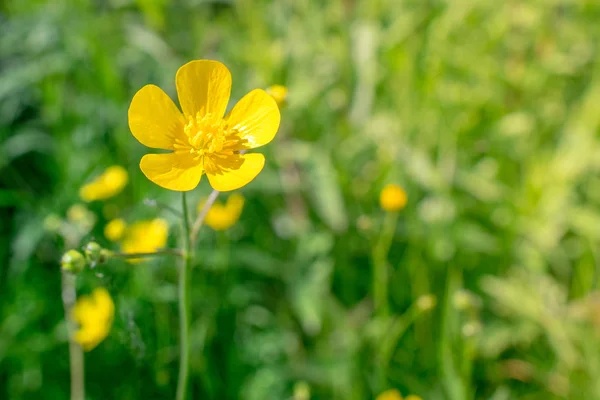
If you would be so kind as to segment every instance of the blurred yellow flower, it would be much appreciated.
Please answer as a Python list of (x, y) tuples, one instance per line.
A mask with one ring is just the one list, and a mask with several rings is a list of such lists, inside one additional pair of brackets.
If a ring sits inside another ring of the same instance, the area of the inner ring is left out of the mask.
[[(168, 225), (166, 221), (162, 219), (154, 219), (147, 221), (140, 221), (133, 224), (126, 229), (125, 236), (121, 244), (122, 251), (126, 253), (144, 253), (153, 252), (165, 246), (168, 238)], [(142, 259), (132, 259), (128, 261), (137, 262)]]
[(422, 400), (422, 398), (416, 395), (411, 395), (407, 396), (404, 400)]
[(288, 88), (282, 85), (274, 85), (268, 88), (267, 88), (266, 92), (273, 97), (276, 102), (280, 107), (286, 103), (288, 92)]
[(393, 184), (387, 184), (383, 189), (380, 194), (380, 204), (382, 208), (386, 211), (390, 212), (394, 212), (402, 210), (407, 204), (407, 195), (403, 188), (397, 185)]
[(80, 204), (75, 204), (68, 208), (66, 215), (67, 215), (67, 219), (72, 222), (79, 222), (84, 220), (89, 216), (90, 212), (84, 205)]
[(104, 229), (104, 234), (106, 238), (112, 241), (116, 241), (120, 240), (123, 236), (126, 228), (126, 222), (122, 219), (118, 218), (112, 220), (108, 222)]
[(394, 389), (390, 389), (382, 393), (377, 396), (376, 400), (402, 400), (402, 396), (400, 392), (398, 390)]
[(229, 191), (240, 188), (254, 179), (264, 167), (265, 159), (262, 154), (245, 152), (269, 143), (274, 137), (279, 127), (280, 115), (276, 102), (264, 90), (256, 89), (250, 92), (239, 101), (228, 114), (224, 117), (231, 90), (231, 73), (221, 62), (206, 60), (196, 60), (183, 65), (176, 74), (176, 84), (179, 100), (183, 113), (181, 113), (169, 97), (156, 85), (146, 85), (135, 94), (128, 112), (130, 130), (135, 138), (145, 146), (173, 151), (165, 154), (147, 154), (141, 159), (140, 168), (147, 178), (163, 188), (178, 191), (188, 191), (194, 189), (200, 181), (202, 175), (206, 173), (211, 186), (218, 191)]
[[(228, 229), (232, 226), (239, 220), (245, 201), (242, 195), (235, 193), (230, 196), (225, 204), (215, 202), (209, 210), (205, 218), (205, 224), (215, 230), (220, 231)], [(202, 199), (198, 205), (198, 212), (200, 212), (204, 206), (206, 199)]]
[(96, 221), (96, 215), (91, 211), (81, 204), (73, 204), (67, 211), (67, 220), (75, 225), (79, 228), (85, 231), (89, 231), (94, 225)]
[(107, 337), (112, 325), (114, 314), (114, 304), (110, 295), (106, 289), (102, 288), (97, 288), (88, 296), (81, 296), (71, 311), (72, 319), (79, 324), (79, 329), (74, 335), (74, 340), (78, 342), (86, 352), (94, 348)]
[(123, 167), (115, 165), (108, 168), (91, 182), (85, 185), (81, 188), (79, 193), (81, 199), (87, 202), (98, 200), (104, 200), (114, 196), (120, 193), (128, 182), (128, 176), (127, 172)]

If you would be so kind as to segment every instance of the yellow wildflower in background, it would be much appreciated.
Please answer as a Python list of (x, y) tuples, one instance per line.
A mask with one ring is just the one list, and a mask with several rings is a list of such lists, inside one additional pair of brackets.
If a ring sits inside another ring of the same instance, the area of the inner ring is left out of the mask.
[[(230, 196), (225, 204), (215, 202), (209, 210), (205, 218), (205, 222), (208, 226), (217, 231), (220, 231), (228, 229), (232, 226), (239, 220), (244, 204), (244, 199), (242, 195), (236, 193)], [(198, 212), (200, 212), (204, 206), (206, 199), (204, 199), (198, 203)]]
[(276, 102), (280, 107), (284, 105), (287, 99), (288, 91), (288, 90), (285, 86), (281, 85), (274, 85), (268, 88), (267, 88), (266, 92), (273, 97)]
[(122, 219), (118, 218), (112, 220), (108, 222), (104, 229), (104, 234), (106, 238), (112, 241), (116, 241), (120, 240), (123, 236), (126, 228), (126, 222)]
[(155, 85), (146, 85), (136, 93), (131, 103), (128, 114), (130, 131), (138, 141), (148, 147), (172, 151), (165, 154), (147, 154), (141, 159), (140, 168), (147, 178), (163, 188), (178, 191), (189, 191), (196, 187), (205, 172), (212, 187), (220, 191), (228, 191), (240, 188), (254, 179), (264, 167), (265, 159), (262, 154), (244, 152), (268, 144), (275, 137), (280, 121), (280, 114), (275, 100), (263, 90), (255, 89), (242, 98), (224, 118), (231, 91), (231, 73), (221, 62), (206, 60), (196, 60), (183, 65), (176, 74), (176, 85), (182, 113), (165, 93)]
[(114, 196), (120, 193), (128, 182), (128, 175), (126, 170), (120, 166), (111, 166), (105, 170), (102, 174), (89, 183), (85, 185), (81, 188), (79, 193), (81, 199), (87, 202), (98, 200), (104, 200)]
[(382, 393), (377, 396), (376, 400), (402, 400), (402, 396), (400, 392), (398, 390), (394, 389), (390, 389)]
[(73, 204), (67, 211), (67, 220), (72, 223), (85, 233), (93, 228), (97, 218), (95, 214), (91, 211), (81, 204)]
[(411, 395), (407, 396), (404, 400), (422, 400), (422, 398), (416, 395)]
[[(162, 219), (154, 219), (147, 221), (140, 221), (130, 225), (128, 229), (126, 229), (125, 236), (121, 244), (122, 251), (126, 253), (144, 253), (153, 252), (161, 248), (165, 247), (168, 237), (168, 225), (166, 221)], [(129, 260), (132, 261), (139, 261), (139, 259)]]
[(407, 204), (407, 195), (403, 188), (397, 185), (393, 184), (387, 184), (383, 189), (380, 194), (380, 204), (382, 208), (386, 211), (390, 212), (394, 212), (402, 210)]
[(110, 295), (106, 289), (102, 288), (98, 288), (93, 291), (91, 295), (80, 297), (71, 312), (72, 319), (79, 324), (79, 329), (74, 335), (74, 340), (80, 344), (85, 351), (89, 351), (94, 348), (107, 337), (111, 328), (114, 316), (114, 304)]
[(68, 208), (67, 213), (66, 211), (67, 219), (71, 222), (80, 222), (86, 220), (91, 212), (82, 204), (74, 204)]

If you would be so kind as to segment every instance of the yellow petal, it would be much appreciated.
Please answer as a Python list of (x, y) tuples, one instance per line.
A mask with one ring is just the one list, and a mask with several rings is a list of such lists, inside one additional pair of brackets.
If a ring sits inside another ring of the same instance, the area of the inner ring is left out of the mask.
[(238, 168), (232, 169), (221, 166), (208, 172), (207, 170), (207, 176), (213, 189), (220, 191), (231, 191), (242, 187), (251, 181), (260, 173), (264, 166), (265, 160), (264, 156), (261, 154), (254, 153), (250, 154), (244, 154), (239, 156), (243, 162)]
[(399, 391), (395, 389), (391, 389), (384, 392), (377, 396), (376, 400), (402, 400), (402, 396), (400, 392)]
[(288, 92), (288, 88), (282, 85), (274, 85), (268, 88), (267, 88), (266, 92), (271, 96), (272, 96), (278, 105), (279, 106), (283, 106), (285, 103), (287, 98)]
[(112, 220), (108, 222), (104, 229), (104, 234), (106, 238), (112, 241), (116, 241), (120, 240), (123, 236), (125, 232), (126, 228), (126, 223), (122, 218), (118, 218)]
[(89, 351), (94, 348), (108, 336), (113, 322), (114, 312), (114, 303), (109, 293), (103, 288), (98, 288), (93, 291), (91, 295), (80, 297), (71, 312), (72, 319), (79, 325), (79, 329), (75, 332), (73, 338), (82, 346), (85, 351)]
[(226, 110), (230, 95), (231, 87), (231, 74), (225, 65), (217, 61), (205, 60), (194, 60), (180, 67), (176, 75), (176, 83), (179, 101), (182, 109), (186, 116), (192, 116), (196, 117), (199, 112), (201, 117), (210, 114), (217, 119), (222, 118)]
[[(213, 230), (220, 231), (228, 229), (238, 221), (241, 215), (245, 200), (244, 197), (237, 193), (235, 193), (230, 196), (225, 204), (219, 203), (217, 202), (211, 206), (205, 218), (205, 224), (212, 228)], [(205, 199), (199, 203), (198, 208), (199, 212), (203, 209), (206, 199)]]
[(154, 85), (146, 85), (136, 93), (130, 105), (128, 113), (129, 127), (134, 137), (141, 143), (148, 147), (171, 150), (174, 148), (174, 143), (178, 142), (184, 144), (188, 142), (183, 130), (185, 123), (183, 116), (171, 99), (158, 87)]
[(177, 191), (186, 191), (193, 190), (199, 183), (203, 170), (202, 166), (199, 162), (194, 160), (191, 155), (184, 153), (176, 152), (178, 153), (158, 154), (148, 154), (141, 158), (140, 167), (147, 178), (156, 184), (167, 189)]
[(120, 193), (126, 185), (128, 181), (128, 175), (127, 170), (120, 166), (115, 165), (106, 169), (101, 175), (97, 177), (91, 182), (83, 186), (80, 190), (80, 196), (84, 201), (89, 202), (97, 200), (104, 200), (114, 196)]
[[(156, 219), (136, 222), (129, 227), (121, 244), (121, 250), (126, 253), (144, 253), (153, 252), (165, 246), (167, 242), (169, 233), (169, 227), (167, 221), (159, 218)], [(129, 262), (136, 263), (143, 261), (145, 259), (139, 258), (128, 259)]]
[(257, 89), (250, 92), (241, 99), (233, 108), (226, 118), (229, 123), (230, 129), (238, 132), (240, 138), (247, 141), (242, 148), (249, 149), (255, 148), (269, 143), (274, 137), (279, 127), (280, 121), (280, 113), (276, 101), (262, 89)]

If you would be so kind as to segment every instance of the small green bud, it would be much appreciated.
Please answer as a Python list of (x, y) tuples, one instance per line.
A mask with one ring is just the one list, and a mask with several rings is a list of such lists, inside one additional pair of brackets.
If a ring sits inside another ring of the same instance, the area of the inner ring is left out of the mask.
[(455, 307), (459, 310), (463, 311), (478, 308), (480, 307), (481, 300), (477, 296), (471, 292), (464, 289), (462, 289), (455, 292), (453, 296), (453, 302)]
[(86, 261), (83, 255), (78, 251), (73, 249), (68, 251), (62, 256), (61, 261), (61, 268), (66, 271), (69, 271), (75, 274), (81, 272), (86, 265)]
[(310, 398), (310, 388), (309, 384), (303, 381), (299, 381), (301, 382), (297, 382), (294, 386), (293, 393), (293, 400), (309, 400)]
[(417, 300), (417, 308), (421, 311), (428, 311), (432, 309), (436, 306), (437, 302), (437, 300), (435, 296), (431, 294), (427, 294), (420, 296)]
[(90, 242), (84, 246), (84, 250), (86, 257), (88, 261), (92, 267), (96, 266), (97, 264), (101, 264), (105, 262), (109, 254), (109, 252), (101, 247), (98, 243), (94, 242)]

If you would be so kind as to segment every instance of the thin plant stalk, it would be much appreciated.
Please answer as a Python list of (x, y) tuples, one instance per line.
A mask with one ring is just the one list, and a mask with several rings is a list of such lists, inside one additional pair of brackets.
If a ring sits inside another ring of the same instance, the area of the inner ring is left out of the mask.
[(110, 253), (110, 257), (116, 257), (126, 259), (130, 259), (147, 257), (151, 257), (165, 255), (171, 255), (180, 257), (184, 257), (186, 254), (179, 249), (165, 248), (163, 249), (159, 249), (153, 252), (137, 253), (126, 253), (114, 252)]
[(74, 339), (74, 334), (76, 330), (76, 323), (72, 320), (71, 312), (76, 302), (75, 275), (66, 271), (62, 271), (62, 291), (61, 295), (64, 309), (69, 341), (69, 356), (71, 392), (70, 400), (84, 400), (85, 396), (84, 375), (84, 356), (82, 348)]
[(176, 395), (176, 400), (185, 400), (187, 396), (188, 383), (189, 377), (189, 353), (190, 349), (189, 345), (190, 315), (190, 297), (189, 293), (190, 279), (189, 275), (193, 261), (192, 232), (190, 227), (190, 223), (186, 192), (182, 192), (183, 224), (184, 248), (183, 261), (179, 269), (178, 286), (178, 300), (180, 331), (180, 355), (179, 372)]
[(191, 232), (190, 239), (193, 246), (198, 234), (202, 226), (206, 216), (208, 212), (217, 198), (220, 192), (216, 190), (213, 190), (210, 195), (196, 219), (193, 225)]
[(398, 212), (388, 212), (385, 216), (383, 223), (381, 234), (373, 249), (372, 257), (373, 263), (373, 296), (375, 313), (380, 316), (387, 316), (389, 313), (389, 296), (388, 292), (389, 288), (389, 266), (387, 260), (388, 255), (396, 228), (398, 217)]

